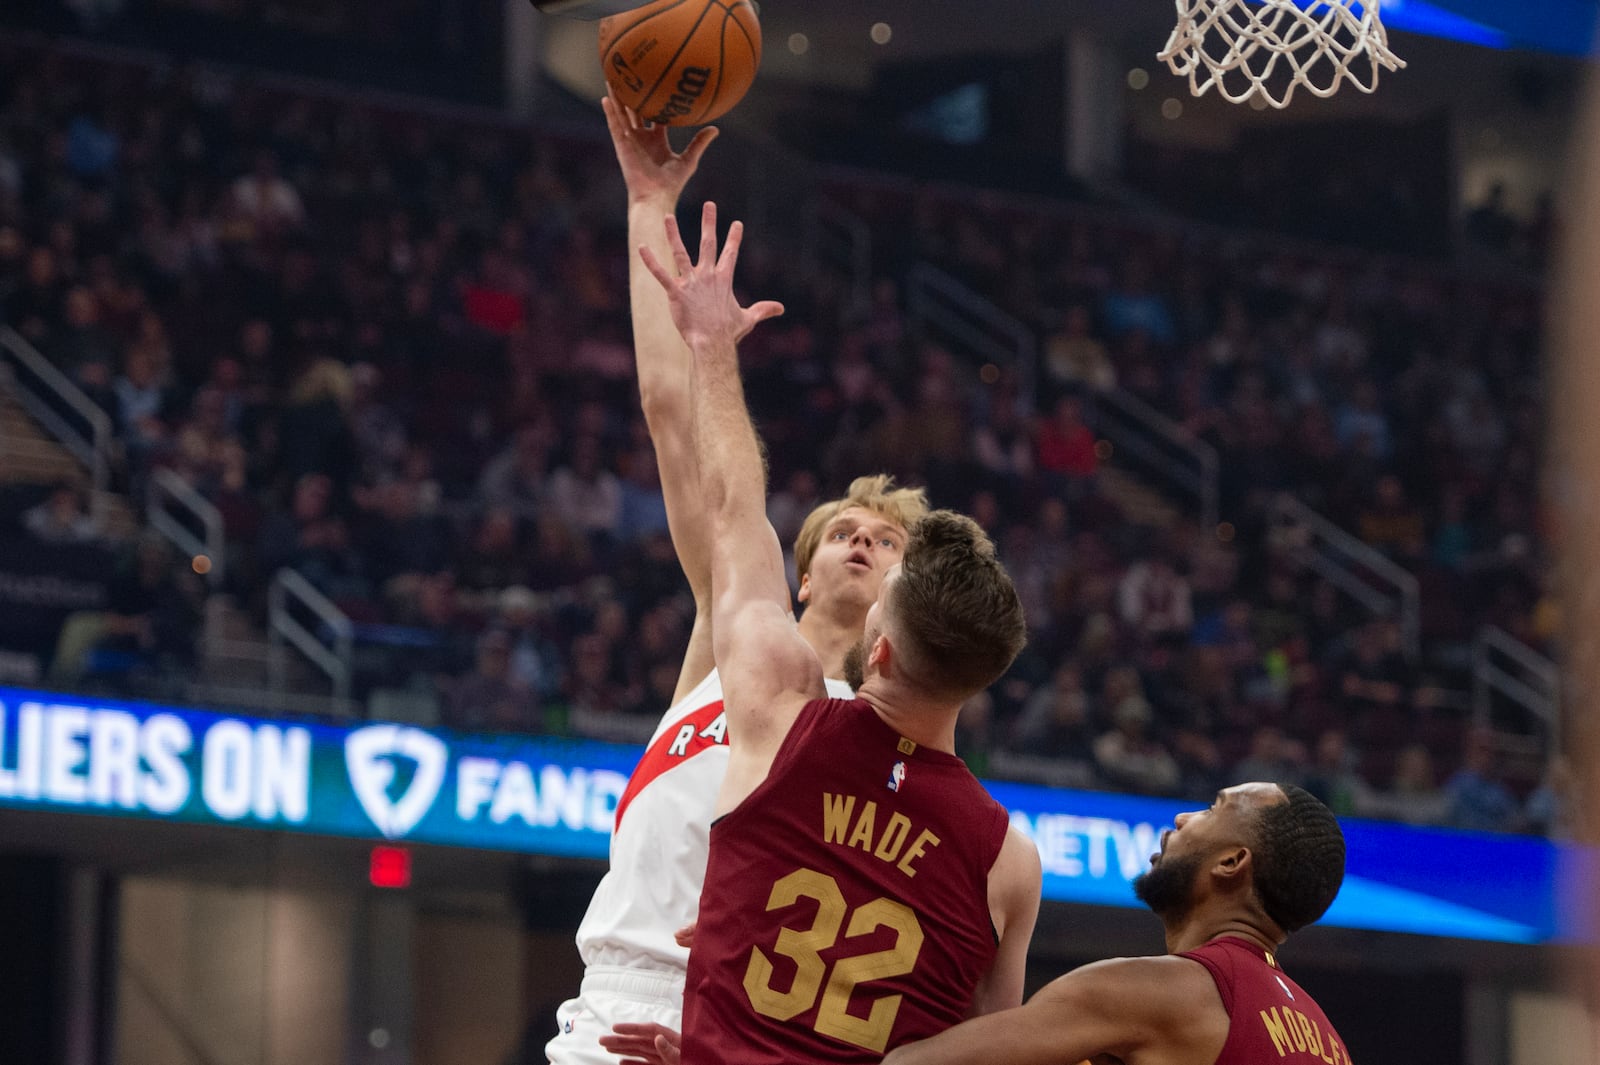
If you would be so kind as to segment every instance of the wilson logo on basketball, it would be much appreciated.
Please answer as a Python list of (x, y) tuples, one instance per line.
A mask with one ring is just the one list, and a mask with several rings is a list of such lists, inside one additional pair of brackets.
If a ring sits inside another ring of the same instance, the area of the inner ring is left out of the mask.
[(633, 92), (641, 92), (644, 88), (644, 82), (631, 68), (625, 58), (619, 54), (613, 54), (611, 61), (612, 70), (616, 78), (620, 80)]
[(711, 72), (710, 68), (690, 66), (683, 69), (674, 91), (660, 110), (651, 120), (663, 124), (670, 123), (672, 119), (690, 114), (709, 83)]

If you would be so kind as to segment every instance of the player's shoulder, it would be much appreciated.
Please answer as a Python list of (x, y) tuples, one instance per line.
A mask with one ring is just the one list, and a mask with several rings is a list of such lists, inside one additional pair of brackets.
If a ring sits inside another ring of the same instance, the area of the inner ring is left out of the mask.
[(1212, 1013), (1225, 1013), (1211, 975), (1201, 963), (1180, 955), (1111, 958), (1081, 967), (1060, 980), (1060, 997), (1068, 999), (1075, 1009), (1113, 1009), (1159, 1019), (1163, 1025), (1184, 1025)]

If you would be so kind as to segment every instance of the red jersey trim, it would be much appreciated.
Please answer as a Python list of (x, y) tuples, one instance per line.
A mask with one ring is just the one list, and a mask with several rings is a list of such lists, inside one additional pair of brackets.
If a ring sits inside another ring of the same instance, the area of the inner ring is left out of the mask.
[(616, 809), (613, 832), (620, 825), (626, 809), (641, 791), (664, 773), (705, 750), (715, 746), (726, 746), (726, 723), (717, 721), (724, 714), (724, 702), (719, 699), (687, 714), (659, 736), (646, 750), (631, 776)]

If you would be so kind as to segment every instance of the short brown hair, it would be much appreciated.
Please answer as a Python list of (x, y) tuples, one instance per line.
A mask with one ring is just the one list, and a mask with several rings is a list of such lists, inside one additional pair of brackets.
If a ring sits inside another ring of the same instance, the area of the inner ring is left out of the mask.
[(970, 518), (946, 509), (929, 513), (913, 528), (902, 559), (900, 576), (887, 600), (892, 617), (888, 624), (892, 636), (900, 637), (900, 652), (911, 680), (937, 696), (965, 699), (996, 681), (1011, 665), (1027, 640), (1023, 608), (1010, 576), (997, 557), (993, 543), (978, 524)]
[(929, 511), (925, 490), (918, 488), (896, 488), (893, 476), (885, 474), (858, 477), (853, 480), (844, 496), (818, 506), (807, 516), (796, 538), (794, 546), (797, 579), (805, 576), (827, 526), (839, 513), (851, 507), (860, 507), (898, 524), (909, 532)]

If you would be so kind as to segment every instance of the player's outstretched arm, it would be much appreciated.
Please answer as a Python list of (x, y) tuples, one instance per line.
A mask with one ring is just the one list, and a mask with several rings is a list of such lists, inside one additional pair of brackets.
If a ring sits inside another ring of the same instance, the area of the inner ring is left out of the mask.
[[(630, 259), (630, 307), (642, 408), (655, 449), (673, 546), (696, 601), (697, 619), (684, 660), (674, 701), (681, 699), (713, 666), (709, 617), (710, 573), (709, 530), (699, 498), (699, 481), (690, 422), (693, 365), (691, 353), (673, 321), (666, 294), (636, 255)], [(627, 189), (629, 244), (650, 248), (660, 263), (673, 263), (663, 222), (674, 213), (682, 191), (718, 131), (712, 126), (700, 130), (680, 154), (672, 149), (666, 127), (645, 123), (636, 113), (608, 97), (600, 101)]]
[(1037, 847), (1023, 832), (1011, 827), (989, 876), (989, 908), (994, 917), (999, 944), (995, 960), (976, 988), (969, 1016), (978, 1017), (1019, 1006), (1023, 1002), (1027, 954), (1040, 906), (1042, 872)]
[(1215, 1060), (1227, 1037), (1228, 1017), (1211, 977), (1199, 963), (1176, 956), (1113, 959), (1080, 968), (1048, 984), (1022, 1006), (966, 1021), (931, 1038), (897, 1048), (883, 1060), (888, 1065), (1071, 1065), (1108, 1054), (1128, 1065), (1162, 1065)]
[(768, 300), (741, 308), (734, 295), (732, 281), (742, 237), (742, 224), (734, 221), (720, 257), (717, 248), (715, 204), (704, 205), (699, 263), (691, 262), (672, 216), (663, 221), (676, 270), (675, 274), (646, 247), (639, 248), (642, 260), (666, 293), (674, 322), (694, 357), (693, 425), (701, 495), (710, 525), (713, 642), (735, 754), (776, 750), (801, 702), (824, 693), (822, 669), (816, 655), (799, 634), (792, 614), (781, 548), (766, 515), (766, 467), (745, 400), (737, 360), (737, 344), (757, 323), (783, 313), (782, 305)]

